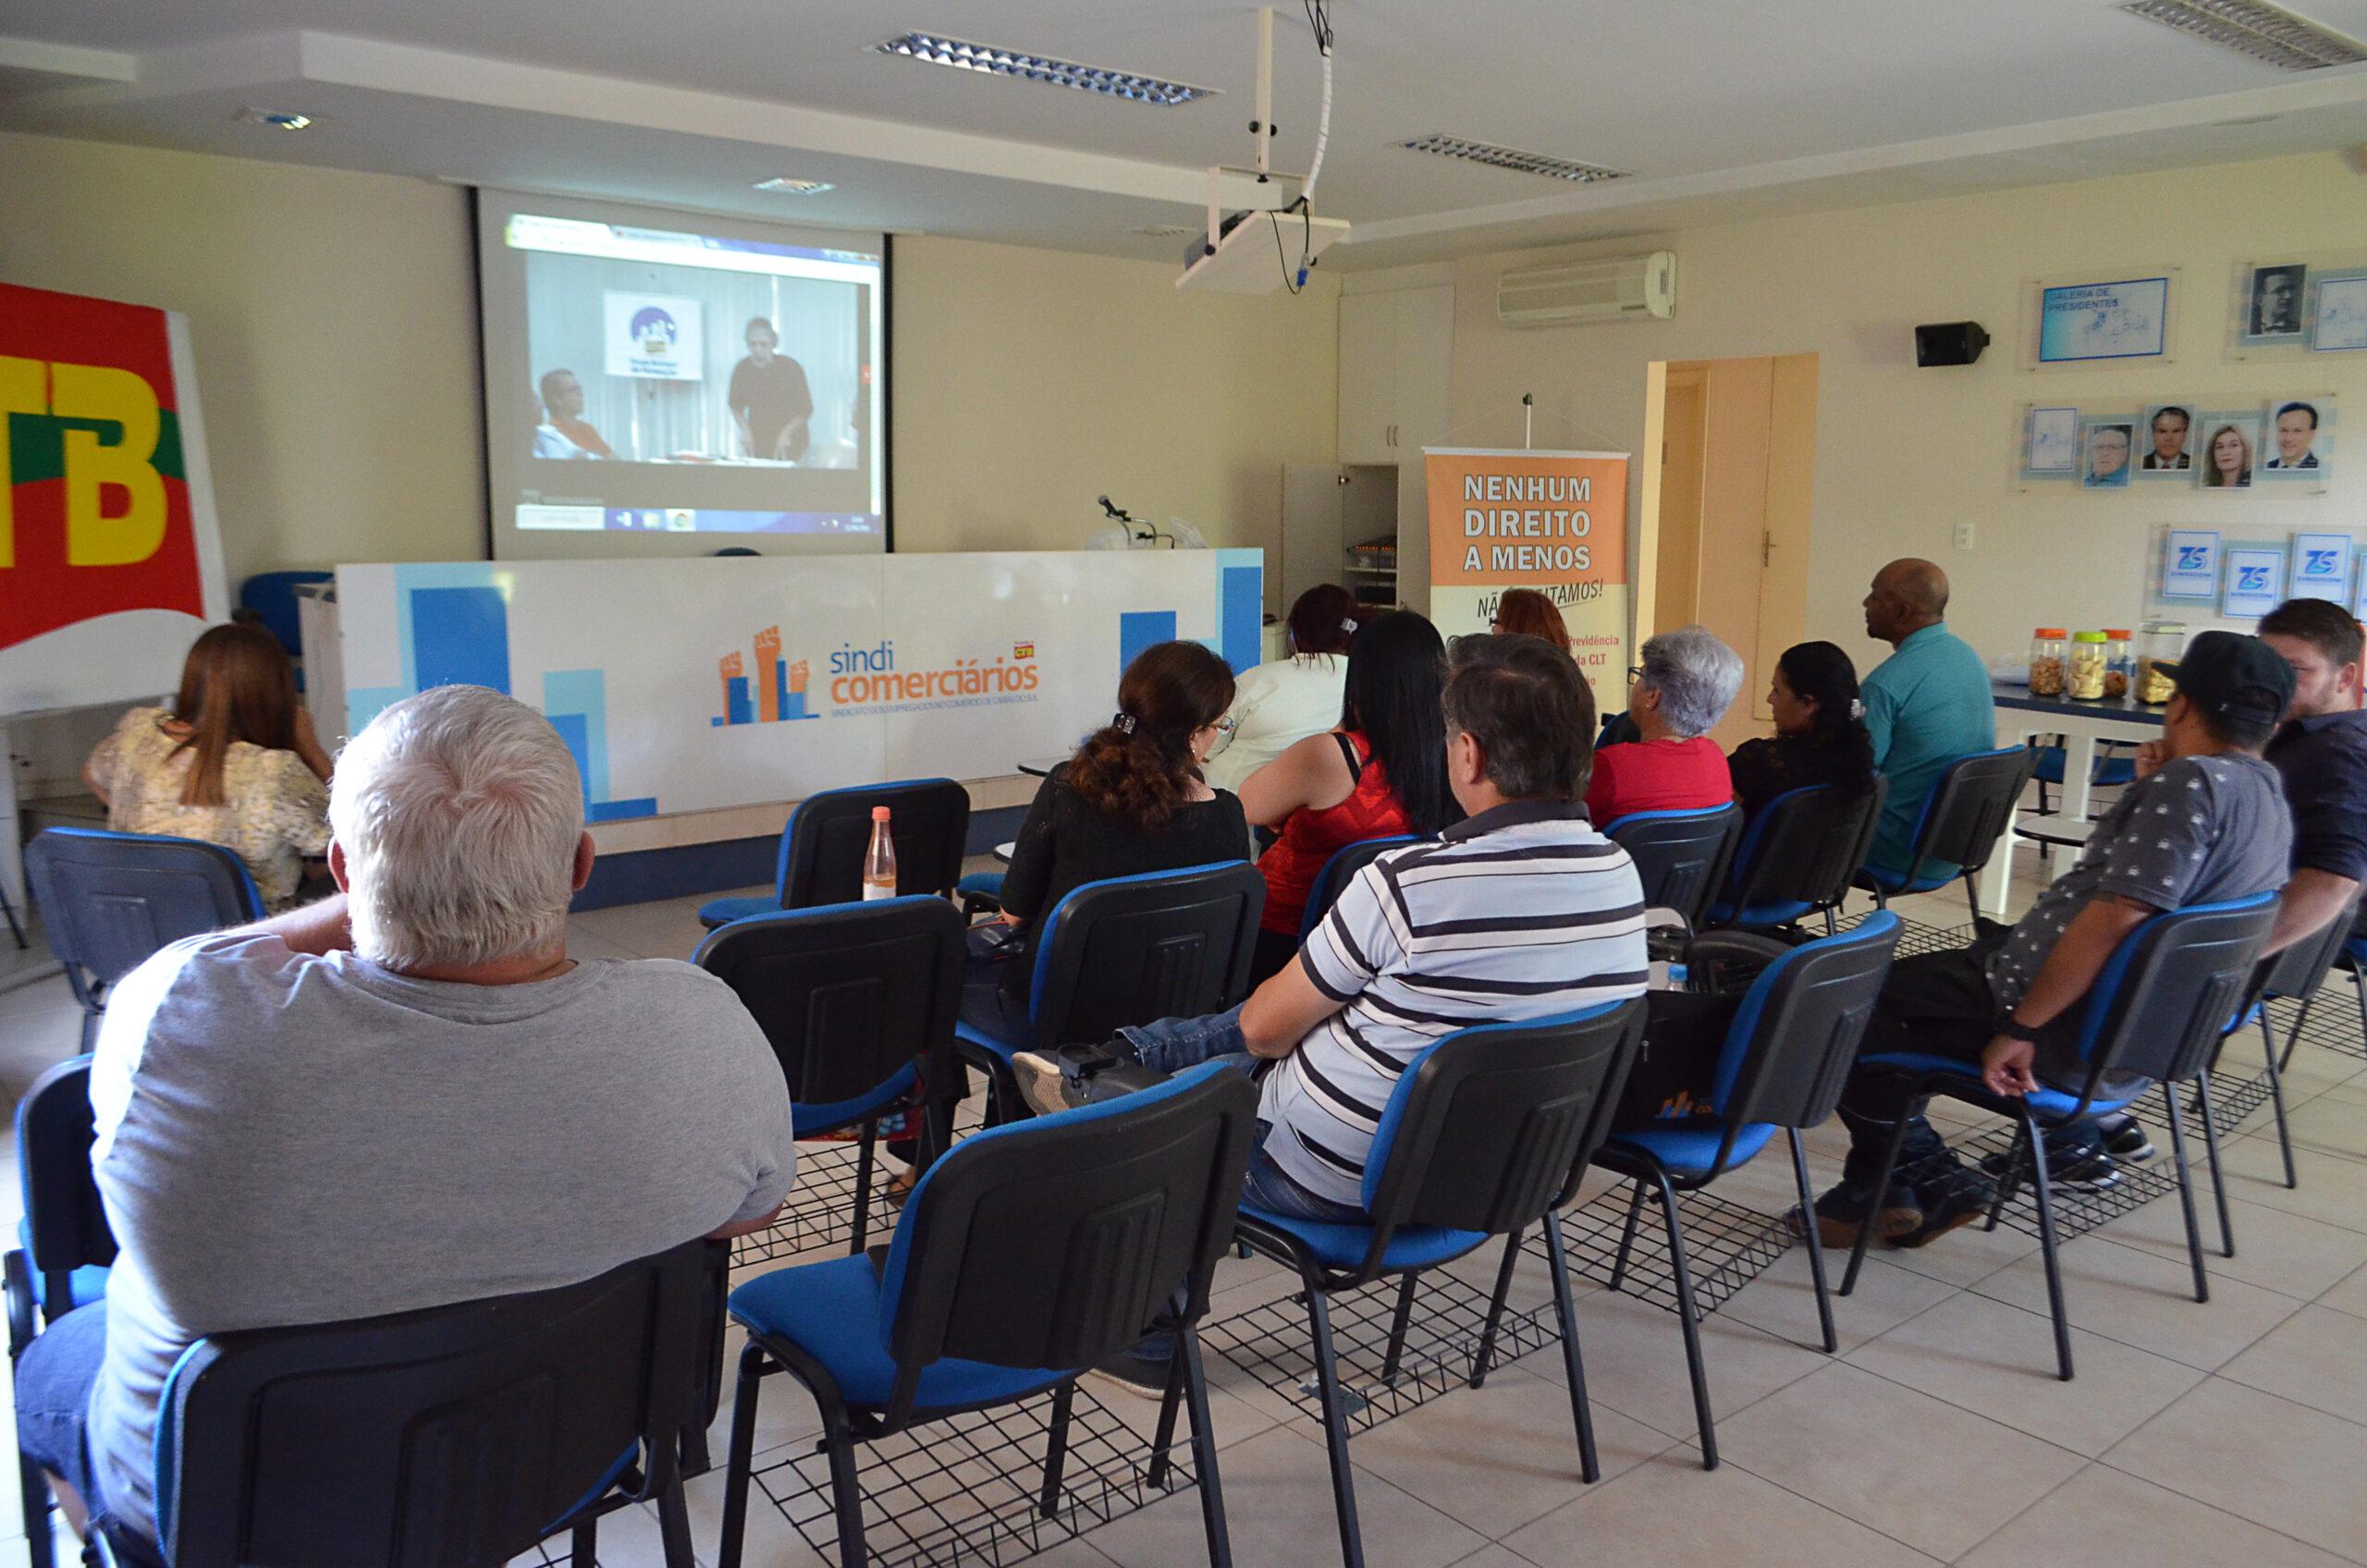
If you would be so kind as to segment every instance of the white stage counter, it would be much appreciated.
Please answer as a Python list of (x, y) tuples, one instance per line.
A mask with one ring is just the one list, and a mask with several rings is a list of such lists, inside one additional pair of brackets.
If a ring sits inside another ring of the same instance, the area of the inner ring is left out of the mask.
[[(1120, 670), (1140, 648), (1176, 637), (1204, 642), (1242, 670), (1262, 656), (1263, 557), (1261, 550), (890, 555), (869, 558), (766, 557), (339, 566), (334, 597), (306, 617), (307, 668), (340, 677), (313, 682), (314, 717), (326, 736), (348, 736), (393, 702), (436, 684), (473, 682), (508, 692), (548, 715), (575, 753), (583, 776), (588, 816), (608, 853), (776, 832), (788, 802), (828, 788), (926, 775), (974, 780), (1012, 777), (1020, 758), (1062, 752), (1110, 717)], [(1023, 802), (1031, 791), (1017, 785), (980, 808)]]

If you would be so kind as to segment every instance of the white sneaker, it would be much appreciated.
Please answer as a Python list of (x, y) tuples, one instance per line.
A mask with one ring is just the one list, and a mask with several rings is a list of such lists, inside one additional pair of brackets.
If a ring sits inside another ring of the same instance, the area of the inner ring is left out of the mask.
[(1021, 1096), (1037, 1115), (1053, 1114), (1085, 1103), (1082, 1097), (1072, 1097), (1072, 1085), (1056, 1059), (1036, 1052), (1017, 1052), (1011, 1060)]

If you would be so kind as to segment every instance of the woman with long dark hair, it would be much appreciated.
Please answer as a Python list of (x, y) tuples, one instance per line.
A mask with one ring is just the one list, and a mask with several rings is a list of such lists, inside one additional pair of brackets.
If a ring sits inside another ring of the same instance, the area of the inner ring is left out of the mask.
[[(1037, 923), (1070, 892), (1085, 882), (1245, 858), (1248, 830), (1238, 798), (1207, 784), (1199, 768), (1219, 738), (1236, 687), (1225, 660), (1199, 643), (1181, 641), (1157, 644), (1137, 655), (1123, 672), (1111, 721), (1088, 737), (1071, 761), (1044, 779), (1020, 831), (1000, 897), (1006, 926), (974, 943), (983, 958), (1000, 961), (1000, 999), (1008, 1020), (1024, 1018), (1032, 973), (1033, 940)], [(973, 993), (964, 1007), (994, 1000)]]
[(1242, 803), (1251, 824), (1281, 828), (1281, 837), (1258, 862), (1268, 888), (1252, 978), (1260, 982), (1291, 961), (1312, 883), (1330, 855), (1351, 841), (1403, 834), (1432, 835), (1461, 816), (1446, 780), (1442, 705), (1443, 643), (1433, 624), (1412, 611), (1390, 611), (1362, 625), (1350, 645), (1344, 697), (1338, 726), (1296, 743), (1242, 784)]
[(233, 623), (209, 629), (190, 647), (172, 708), (132, 708), (85, 762), (83, 779), (108, 811), (108, 827), (114, 830), (201, 839), (230, 849), (246, 864), (270, 913), (295, 903), (305, 856), (322, 853), (328, 840), (325, 783), (331, 766), (296, 695), (291, 663), (276, 640), (259, 626)]
[(1343, 703), (1349, 645), (1362, 620), (1372, 617), (1343, 586), (1324, 582), (1306, 590), (1294, 601), (1285, 623), (1289, 657), (1263, 662), (1240, 674), (1232, 712), (1234, 727), (1211, 755), (1204, 772), (1212, 787), (1238, 790), (1246, 778), (1300, 740), (1325, 730), (1337, 719)]
[(1735, 796), (1749, 819), (1779, 794), (1806, 786), (1830, 784), (1846, 798), (1856, 799), (1872, 790), (1875, 771), (1870, 738), (1863, 721), (1858, 678), (1851, 658), (1838, 645), (1821, 641), (1792, 645), (1778, 659), (1768, 697), (1776, 725), (1775, 736), (1745, 741), (1728, 759)]

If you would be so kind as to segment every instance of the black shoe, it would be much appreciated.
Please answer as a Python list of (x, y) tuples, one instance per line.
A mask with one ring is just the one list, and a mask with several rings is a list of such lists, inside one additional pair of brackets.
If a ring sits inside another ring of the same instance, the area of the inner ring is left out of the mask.
[(2141, 1123), (2126, 1112), (2117, 1112), (2099, 1119), (2096, 1125), (2103, 1137), (2104, 1150), (2115, 1161), (2140, 1162), (2152, 1158), (2157, 1151)]
[[(2090, 1143), (2067, 1150), (2047, 1149), (2047, 1174), (2053, 1188), (2085, 1193), (2100, 1193), (2117, 1185), (2122, 1179), (2111, 1155), (2102, 1146)], [(1993, 1182), (2006, 1179), (2008, 1153), (2001, 1152), (1986, 1156), (1979, 1162), (1981, 1171)], [(2143, 1138), (2142, 1129), (2132, 1125), (2139, 1138)]]
[[(1872, 1211), (1871, 1195), (1866, 1186), (1842, 1182), (1818, 1198), (1814, 1207), (1819, 1240), (1824, 1247), (1841, 1249), (1854, 1247)], [(1916, 1205), (1914, 1195), (1903, 1183), (1894, 1182), (1887, 1204), (1872, 1219), (1875, 1238), (1888, 1241), (1914, 1231), (1923, 1223), (1923, 1213)], [(1795, 1236), (1805, 1235), (1804, 1221), (1797, 1205), (1786, 1216), (1787, 1230)]]
[(1996, 1193), (1993, 1182), (1973, 1176), (1968, 1169), (1959, 1168), (1955, 1179), (1929, 1191), (1919, 1190), (1924, 1221), (1916, 1230), (1893, 1239), (1892, 1245), (1902, 1248), (1921, 1248), (1949, 1232), (1983, 1219)]

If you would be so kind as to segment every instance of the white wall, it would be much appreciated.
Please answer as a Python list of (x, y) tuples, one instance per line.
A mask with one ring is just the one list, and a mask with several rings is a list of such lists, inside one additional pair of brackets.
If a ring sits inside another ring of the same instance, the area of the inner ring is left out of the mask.
[[(1821, 361), (1808, 635), (1836, 640), (1866, 662), (1884, 650), (1863, 640), (1857, 605), (1873, 569), (1900, 554), (1930, 556), (1954, 579), (1952, 622), (1989, 655), (2020, 653), (2034, 625), (2134, 625), (2154, 524), (2173, 521), (2263, 533), (2367, 527), (2367, 353), (2236, 363), (2225, 357), (2231, 280), (2238, 263), (2345, 248), (2367, 262), (2367, 181), (2331, 154), (1685, 230), (1588, 247), (1499, 253), (1459, 263), (1453, 400), (1459, 443), (1518, 445), (1521, 393), (1536, 392), (1538, 444), (1635, 449), (1643, 439), (1645, 365), (1653, 361), (1815, 351)], [(2058, 484), (2017, 488), (2014, 442), (2023, 404), (2176, 400), (2227, 395), (2231, 403), (2329, 389), (2343, 395), (2335, 484), (2323, 497), (2212, 495), (2178, 487), (2096, 496)], [(2173, 302), (2176, 363), (2145, 369), (2025, 370), (2023, 295), (2029, 280), (2161, 263), (2183, 267)], [(1515, 332), (1495, 321), (1494, 281), (1501, 270), (1580, 255), (1626, 253), (1664, 245), (1679, 253), (1678, 314), (1673, 321)], [(1979, 319), (1997, 340), (1972, 368), (1916, 368), (1913, 325)], [(1950, 547), (1958, 521), (1975, 524), (1974, 549)]]

